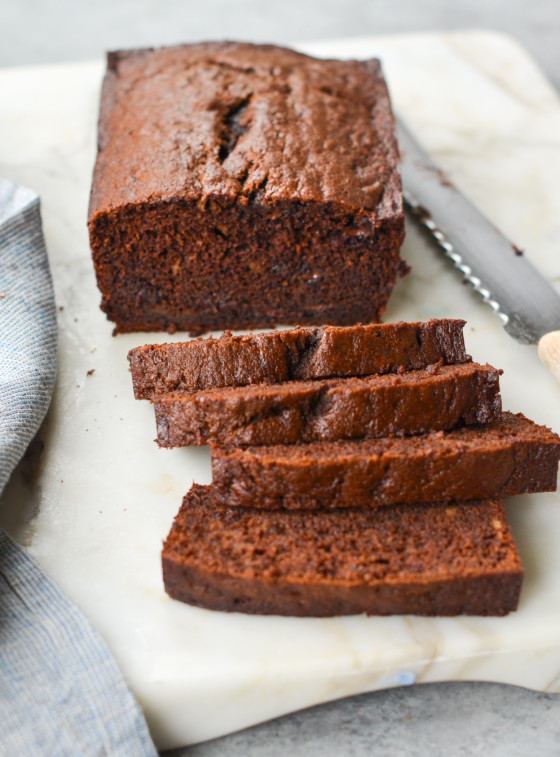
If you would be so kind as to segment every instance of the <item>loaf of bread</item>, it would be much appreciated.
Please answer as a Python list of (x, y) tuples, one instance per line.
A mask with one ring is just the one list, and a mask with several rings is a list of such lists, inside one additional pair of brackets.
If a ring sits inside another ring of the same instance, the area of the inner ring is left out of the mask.
[(336, 377), (359, 376), (416, 370), (438, 363), (453, 364), (471, 361), (466, 353), (463, 335), (464, 321), (451, 319), (435, 319), (425, 322), (374, 324), (345, 327), (300, 328), (237, 336), (226, 332), (219, 339), (201, 338), (186, 342), (145, 345), (131, 350), (128, 355), (135, 398), (148, 399), (160, 394), (176, 391), (192, 392), (207, 388)]
[(530, 492), (555, 491), (557, 482), (557, 472), (560, 455), (560, 437), (545, 427), (537, 425), (522, 415), (505, 412), (499, 419), (489, 424), (463, 427), (447, 432), (433, 432), (408, 438), (386, 438), (362, 441), (328, 442), (279, 446), (212, 449), (213, 503), (225, 506), (297, 509), (371, 507), (375, 508), (392, 504), (493, 498)]
[(154, 397), (158, 444), (165, 447), (214, 444), (224, 446), (275, 444), (379, 437), (389, 435), (417, 434), (432, 430), (451, 429), (462, 423), (487, 423), (500, 417), (501, 401), (499, 390), (499, 371), (489, 366), (472, 363), (448, 366), (433, 366), (422, 370), (360, 378), (349, 378), (253, 385), (242, 387), (208, 389), (193, 393), (176, 392)]
[(186, 329), (193, 334), (223, 328), (269, 327), (277, 324), (351, 324), (377, 321), (398, 278), (409, 270), (398, 253), (405, 234), (402, 195), (393, 117), (386, 87), (378, 61), (319, 60), (275, 46), (222, 42), (110, 53), (101, 98), (97, 156), (91, 193), (88, 224), (93, 259), (104, 312), (116, 323), (115, 332)]
[(425, 504), (389, 507), (376, 510), (364, 508), (307, 512), (220, 507), (211, 504), (210, 487), (194, 486), (186, 497), (163, 548), (162, 560), (165, 589), (172, 598), (210, 609), (251, 613), (303, 616), (327, 616), (366, 613), (372, 615), (402, 614), (437, 615), (503, 615), (517, 607), (523, 571), (500, 501), (478, 501), (448, 506)]

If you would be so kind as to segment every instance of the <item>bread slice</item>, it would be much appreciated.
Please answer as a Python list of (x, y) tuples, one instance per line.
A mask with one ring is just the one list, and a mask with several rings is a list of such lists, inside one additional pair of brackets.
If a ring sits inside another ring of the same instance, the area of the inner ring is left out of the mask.
[(376, 324), (344, 327), (301, 328), (238, 336), (226, 332), (218, 339), (198, 339), (187, 342), (145, 345), (131, 350), (128, 355), (135, 397), (142, 400), (177, 390), (190, 392), (208, 388), (336, 377), (370, 375), (421, 369), (435, 363), (453, 364), (471, 361), (466, 353), (463, 336), (464, 320), (436, 319), (426, 322)]
[(158, 444), (166, 447), (214, 444), (225, 446), (279, 444), (423, 433), (430, 430), (448, 430), (461, 424), (486, 423), (498, 418), (501, 413), (498, 369), (473, 363), (449, 366), (434, 366), (418, 371), (361, 378), (346, 378), (241, 387), (209, 389), (190, 394), (176, 392), (154, 398)]
[(560, 437), (545, 427), (537, 425), (522, 415), (505, 412), (499, 419), (489, 424), (461, 428), (447, 432), (438, 431), (409, 438), (388, 438), (360, 441), (321, 442), (308, 444), (224, 449), (212, 449), (213, 501), (218, 505), (297, 509), (363, 507), (373, 508), (400, 503), (479, 499), (556, 489), (558, 464), (560, 457)]
[(312, 512), (217, 507), (211, 504), (210, 487), (194, 485), (185, 499), (164, 546), (162, 558), (165, 589), (172, 598), (210, 609), (251, 613), (302, 616), (328, 616), (365, 613), (372, 615), (405, 614), (434, 615), (503, 615), (517, 608), (523, 571), (500, 500), (477, 501), (454, 505), (428, 504), (387, 507), (376, 511), (360, 508)]

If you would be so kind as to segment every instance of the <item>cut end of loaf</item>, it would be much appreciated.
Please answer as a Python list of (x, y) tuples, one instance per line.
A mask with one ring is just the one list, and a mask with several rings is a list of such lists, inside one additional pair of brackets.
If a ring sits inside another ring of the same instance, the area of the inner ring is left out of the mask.
[(359, 322), (378, 322), (398, 278), (410, 270), (398, 254), (404, 237), (403, 220), (384, 221), (382, 227), (365, 213), (311, 203), (252, 203), (238, 208), (218, 197), (207, 201), (203, 210), (197, 202), (179, 199), (99, 212), (89, 223), (91, 249), (105, 313), (116, 325), (116, 333), (178, 329), (196, 335), (212, 330), (266, 328), (282, 323), (350, 325)]

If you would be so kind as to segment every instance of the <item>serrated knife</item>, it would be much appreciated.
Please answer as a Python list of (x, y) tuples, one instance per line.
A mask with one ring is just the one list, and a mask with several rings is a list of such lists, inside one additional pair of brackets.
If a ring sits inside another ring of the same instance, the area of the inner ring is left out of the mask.
[(522, 344), (538, 344), (539, 357), (560, 382), (560, 296), (551, 285), (530, 262), (454, 185), (417, 142), (403, 123), (397, 118), (397, 134), (401, 156), (401, 170), (405, 203), (427, 228), (446, 254), (502, 320), (505, 331)]

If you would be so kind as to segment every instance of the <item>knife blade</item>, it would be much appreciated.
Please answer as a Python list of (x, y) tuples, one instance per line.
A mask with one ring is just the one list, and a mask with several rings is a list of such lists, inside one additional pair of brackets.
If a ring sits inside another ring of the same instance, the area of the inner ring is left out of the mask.
[(405, 203), (431, 233), (444, 252), (500, 318), (507, 333), (522, 344), (539, 344), (539, 356), (560, 382), (560, 296), (517, 247), (509, 240), (465, 197), (418, 143), (401, 120), (397, 118), (397, 134), (401, 159), (401, 170)]

